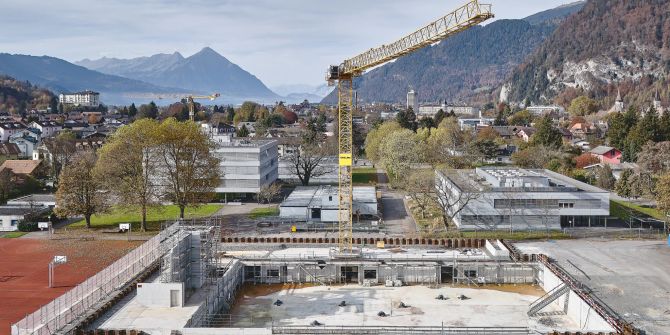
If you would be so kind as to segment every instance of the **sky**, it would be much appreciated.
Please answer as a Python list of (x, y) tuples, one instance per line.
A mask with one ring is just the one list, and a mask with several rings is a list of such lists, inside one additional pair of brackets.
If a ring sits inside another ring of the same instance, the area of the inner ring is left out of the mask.
[[(63, 0), (55, 1), (33, 0), (1, 0), (0, 5), (0, 52), (16, 54), (48, 55), (74, 62), (85, 58), (94, 59), (103, 57), (130, 58), (177, 51), (186, 57), (208, 46), (256, 76), (270, 87), (292, 84), (320, 85), (329, 64), (337, 64), (370, 48), (394, 41), (464, 4), (465, 0), (178, 0)], [(496, 19), (522, 18), (572, 1), (568, 0), (484, 0), (480, 3), (492, 3)]]

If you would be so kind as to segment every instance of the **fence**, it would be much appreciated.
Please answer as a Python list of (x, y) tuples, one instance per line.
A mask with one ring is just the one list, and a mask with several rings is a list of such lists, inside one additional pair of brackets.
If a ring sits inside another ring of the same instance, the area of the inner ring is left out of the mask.
[(161, 245), (179, 230), (179, 224), (175, 223), (109, 266), (67, 292), (11, 326), (11, 335), (23, 335), (31, 334), (42, 335), (53, 334), (70, 324), (74, 323), (88, 312), (91, 307), (103, 300), (112, 296), (115, 291), (120, 289), (161, 257), (162, 250)]

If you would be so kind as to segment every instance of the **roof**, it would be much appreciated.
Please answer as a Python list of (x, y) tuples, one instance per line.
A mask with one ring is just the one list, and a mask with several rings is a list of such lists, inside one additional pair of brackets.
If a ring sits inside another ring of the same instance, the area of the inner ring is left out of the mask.
[(8, 200), (7, 204), (26, 203), (32, 203), (30, 202), (39, 203), (55, 203), (56, 201), (55, 194), (31, 194), (25, 196), (9, 200)]
[(21, 123), (17, 122), (1, 122), (0, 124), (0, 128), (7, 129), (24, 129), (27, 127)]
[(24, 215), (32, 213), (45, 211), (48, 207), (40, 206), (31, 206), (33, 207), (25, 206), (0, 206), (0, 215), (13, 215), (17, 216), (20, 215)]
[[(338, 192), (337, 188), (329, 185), (324, 185), (320, 186), (299, 186), (281, 203), (281, 207), (300, 207), (319, 208), (330, 207), (322, 205), (322, 197), (328, 195), (337, 196)], [(376, 190), (374, 186), (354, 186), (352, 196), (355, 203), (377, 203)]]
[(598, 155), (604, 155), (604, 154), (613, 150), (615, 150), (615, 148), (607, 146), (598, 146), (590, 151), (590, 153)]
[(17, 144), (13, 143), (0, 143), (0, 155), (17, 155), (21, 153), (21, 151)]
[(40, 164), (42, 160), (6, 160), (0, 167), (0, 171), (6, 168), (11, 170), (14, 173), (18, 175), (27, 175), (32, 174), (35, 170)]

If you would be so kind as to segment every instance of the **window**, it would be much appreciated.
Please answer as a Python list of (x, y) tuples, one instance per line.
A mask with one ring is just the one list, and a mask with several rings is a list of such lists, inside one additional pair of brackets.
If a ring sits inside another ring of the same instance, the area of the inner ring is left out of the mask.
[(11, 226), (16, 226), (18, 224), (18, 220), (11, 220)]
[(277, 269), (271, 269), (267, 270), (267, 277), (279, 277), (279, 270)]
[(330, 196), (328, 197), (329, 201), (332, 201), (332, 199), (333, 201), (332, 196)]
[(559, 204), (559, 208), (574, 208), (574, 205), (576, 205), (572, 202), (560, 202)]

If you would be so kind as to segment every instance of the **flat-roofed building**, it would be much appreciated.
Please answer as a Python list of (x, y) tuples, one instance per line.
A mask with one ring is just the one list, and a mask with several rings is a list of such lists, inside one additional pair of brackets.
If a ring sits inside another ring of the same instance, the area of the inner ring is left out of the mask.
[(220, 169), (223, 176), (220, 184), (216, 188), (216, 193), (253, 194), (257, 194), (262, 187), (269, 185), (277, 180), (278, 176), (278, 152), (276, 140), (252, 140), (245, 138), (235, 138), (231, 136), (215, 136), (216, 149), (214, 151), (214, 155), (220, 159)]
[(59, 94), (59, 103), (87, 107), (98, 107), (100, 104), (100, 93), (88, 90), (80, 92), (65, 94)]
[(540, 169), (527, 169), (512, 167), (483, 167), (472, 170), (436, 170), (436, 190), (454, 224), (460, 229), (468, 230), (556, 230), (569, 226), (599, 225), (609, 214), (609, 192), (551, 171)]
[[(280, 217), (298, 221), (315, 222), (337, 222), (339, 208), (337, 187), (326, 185), (312, 187), (308, 186), (301, 186), (296, 188), (284, 201), (280, 206)], [(378, 204), (375, 187), (371, 186), (357, 186), (353, 188), (353, 215), (363, 217), (377, 217), (378, 213)]]

